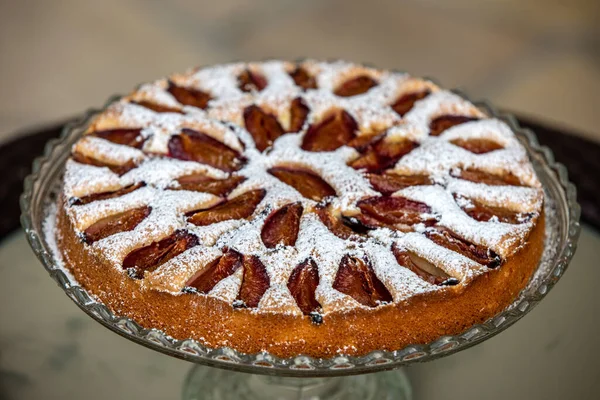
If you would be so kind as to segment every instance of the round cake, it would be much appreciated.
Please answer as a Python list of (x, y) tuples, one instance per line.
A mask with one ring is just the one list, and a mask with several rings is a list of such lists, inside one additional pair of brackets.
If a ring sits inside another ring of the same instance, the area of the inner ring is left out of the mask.
[(211, 348), (226, 346), (246, 353), (267, 352), (284, 358), (301, 354), (327, 358), (337, 354), (362, 355), (374, 350), (397, 350), (410, 344), (430, 342), (443, 335), (456, 334), (497, 314), (509, 305), (528, 282), (539, 262), (544, 242), (543, 191), (525, 150), (509, 126), (457, 95), (421, 78), (344, 62), (305, 61), (293, 63), (277, 61), (232, 64), (194, 69), (138, 87), (134, 92), (113, 102), (91, 120), (84, 135), (76, 142), (66, 166), (58, 208), (57, 241), (64, 262), (79, 284), (117, 315), (130, 317), (146, 328), (156, 328), (177, 339), (194, 339)]

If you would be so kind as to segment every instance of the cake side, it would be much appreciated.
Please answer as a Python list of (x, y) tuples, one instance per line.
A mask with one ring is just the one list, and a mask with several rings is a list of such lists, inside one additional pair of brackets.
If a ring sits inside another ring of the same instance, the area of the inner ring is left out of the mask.
[(156, 328), (178, 339), (194, 339), (209, 347), (216, 348), (226, 346), (249, 354), (265, 351), (280, 357), (292, 357), (299, 354), (325, 358), (340, 354), (363, 355), (376, 350), (398, 350), (410, 344), (428, 343), (444, 335), (459, 334), (475, 324), (484, 322), (510, 305), (522, 289), (526, 286), (539, 263), (544, 245), (544, 215), (540, 217), (526, 244), (499, 269), (480, 275), (467, 286), (448, 287), (441, 291), (413, 297), (402, 303), (385, 305), (371, 310), (357, 309), (331, 313), (324, 316), (321, 324), (316, 325), (308, 319), (298, 315), (257, 313), (247, 309), (234, 309), (225, 301), (207, 296), (175, 296), (157, 291), (145, 289), (136, 281), (129, 279), (84, 245), (74, 231), (63, 209), (59, 208), (57, 224), (58, 245), (64, 257), (65, 264), (80, 284), (96, 299), (109, 307), (116, 315), (129, 317), (146, 328)]

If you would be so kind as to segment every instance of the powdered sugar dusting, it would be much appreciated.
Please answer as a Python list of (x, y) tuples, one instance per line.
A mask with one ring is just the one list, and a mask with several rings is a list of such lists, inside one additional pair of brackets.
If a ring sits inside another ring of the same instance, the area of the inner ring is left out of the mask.
[(75, 151), (87, 156), (92, 156), (97, 159), (111, 163), (122, 165), (130, 161), (139, 161), (145, 157), (144, 153), (141, 151), (132, 147), (115, 144), (107, 140), (91, 136), (86, 136), (74, 145), (74, 151)]
[(149, 288), (175, 293), (173, 294), (181, 293), (181, 289), (186, 283), (199, 269), (218, 258), (222, 253), (219, 249), (212, 247), (200, 246), (196, 246), (161, 265), (154, 271), (148, 274), (144, 282)]
[(194, 174), (201, 174), (211, 178), (220, 179), (226, 178), (227, 174), (222, 171), (207, 165), (192, 162), (161, 158), (154, 158), (146, 161), (143, 165), (130, 171), (121, 178), (120, 183), (124, 186), (138, 182), (144, 182), (148, 185), (154, 186), (159, 188), (178, 187), (179, 185), (175, 180), (182, 176)]
[[(441, 290), (399, 264), (390, 250), (392, 245), (411, 251), (466, 284), (475, 276), (487, 270), (484, 266), (434, 243), (424, 235), (428, 228), (422, 224), (414, 225), (414, 232), (405, 233), (385, 228), (376, 229), (359, 238), (341, 239), (333, 234), (313, 212), (317, 204), (270, 174), (268, 170), (276, 166), (297, 167), (314, 171), (335, 190), (337, 196), (327, 199), (332, 209), (346, 216), (360, 212), (355, 203), (366, 197), (379, 196), (362, 172), (347, 165), (361, 154), (356, 150), (345, 145), (332, 152), (311, 152), (300, 149), (308, 124), (319, 122), (332, 109), (344, 109), (358, 122), (361, 136), (384, 131), (389, 141), (412, 140), (420, 145), (399, 160), (392, 170), (397, 174), (429, 176), (436, 184), (409, 187), (394, 194), (427, 204), (442, 225), (474, 244), (486, 246), (506, 258), (523, 243), (536, 220), (517, 224), (475, 221), (462, 210), (453, 195), (465, 196), (457, 201), (468, 202), (470, 198), (495, 207), (505, 207), (515, 212), (539, 214), (543, 205), (543, 195), (525, 151), (506, 124), (490, 118), (466, 100), (427, 81), (402, 74), (376, 70), (344, 62), (324, 63), (308, 60), (301, 65), (317, 80), (318, 89), (301, 90), (288, 73), (295, 68), (294, 64), (276, 61), (246, 64), (240, 63), (206, 68), (168, 77), (176, 84), (205, 91), (212, 97), (206, 110), (181, 105), (167, 90), (167, 78), (144, 85), (130, 95), (116, 102), (92, 122), (88, 131), (119, 128), (139, 128), (145, 141), (142, 151), (86, 134), (74, 147), (76, 151), (119, 166), (134, 162), (137, 167), (120, 176), (105, 168), (68, 161), (64, 181), (64, 195), (68, 198), (113, 191), (142, 181), (146, 186), (120, 197), (67, 207), (67, 213), (79, 233), (105, 217), (143, 206), (151, 207), (150, 215), (131, 231), (112, 235), (91, 245), (90, 250), (100, 253), (118, 270), (129, 252), (165, 238), (178, 229), (185, 229), (198, 237), (200, 243), (145, 275), (141, 283), (145, 288), (179, 294), (187, 281), (228, 248), (261, 258), (272, 284), (259, 303), (257, 311), (296, 314), (301, 313), (286, 285), (292, 270), (308, 258), (312, 258), (318, 267), (320, 281), (315, 293), (324, 313), (363, 306), (351, 297), (332, 288), (340, 262), (348, 254), (369, 261), (376, 275), (390, 291), (394, 302), (400, 302), (420, 293)], [(199, 174), (216, 179), (225, 179), (230, 174), (204, 164), (169, 158), (169, 140), (185, 128), (201, 131), (244, 155), (246, 165), (235, 173), (247, 178), (227, 196), (233, 198), (253, 189), (266, 189), (266, 194), (249, 220), (231, 220), (200, 227), (187, 222), (186, 212), (210, 207), (223, 200), (212, 194), (171, 189), (179, 187), (177, 179), (185, 175)], [(266, 152), (258, 152), (250, 134), (244, 129), (243, 109), (254, 103), (276, 116), (285, 129), (290, 125), (290, 104), (299, 96), (311, 111), (301, 131), (281, 135)], [(290, 202), (301, 202), (304, 211), (296, 244), (268, 249), (261, 240), (261, 230), (269, 213)], [(495, 174), (513, 174), (528, 187), (492, 186), (453, 178), (450, 171), (471, 168)], [(377, 86), (360, 95), (341, 98), (333, 93), (340, 83), (360, 75), (366, 75), (377, 81)], [(208, 295), (232, 303), (237, 296), (243, 276), (240, 270), (218, 283)], [(449, 128), (438, 137), (429, 136), (429, 125), (434, 118), (450, 114), (481, 119)], [(389, 106), (401, 95), (426, 90), (432, 93), (416, 103), (402, 118)], [(247, 69), (266, 77), (267, 85), (262, 91), (242, 92), (237, 76)], [(501, 149), (482, 154), (475, 154), (451, 143), (455, 140), (484, 139), (497, 143)], [(159, 113), (130, 101), (151, 102), (183, 111)]]
[(88, 165), (78, 163), (70, 159), (67, 161), (65, 169), (65, 183), (63, 188), (64, 192), (67, 197), (82, 197), (89, 194), (116, 190), (121, 187), (119, 177), (107, 167), (100, 168)]

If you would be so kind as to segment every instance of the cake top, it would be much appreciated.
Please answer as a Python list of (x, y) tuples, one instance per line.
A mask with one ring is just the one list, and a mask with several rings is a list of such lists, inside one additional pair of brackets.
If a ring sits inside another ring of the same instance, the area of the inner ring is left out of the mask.
[(326, 63), (310, 61), (295, 63), (281, 62), (241, 63), (197, 69), (146, 84), (105, 108), (91, 123), (85, 135), (73, 146), (71, 159), (67, 162), (64, 186), (69, 218), (88, 246), (148, 290), (162, 290), (177, 295), (210, 295), (236, 306), (263, 312), (321, 315), (325, 313), (402, 301), (416, 294), (464, 287), (477, 275), (498, 267), (524, 243), (542, 209), (543, 194), (525, 150), (505, 123), (490, 117), (466, 100), (423, 79), (343, 62)]

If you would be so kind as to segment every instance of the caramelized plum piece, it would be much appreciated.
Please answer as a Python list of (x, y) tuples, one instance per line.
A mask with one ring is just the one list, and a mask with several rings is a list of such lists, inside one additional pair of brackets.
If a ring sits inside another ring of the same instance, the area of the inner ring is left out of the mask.
[(311, 171), (299, 169), (295, 169), (284, 167), (273, 167), (267, 171), (286, 184), (293, 187), (305, 197), (316, 201), (320, 201), (326, 197), (332, 196), (336, 196), (335, 190), (326, 182), (320, 177)]
[(478, 118), (456, 115), (443, 115), (433, 119), (430, 123), (430, 136), (438, 136), (444, 131), (454, 126), (462, 124), (468, 122), (478, 120)]
[(260, 202), (265, 197), (266, 191), (262, 189), (258, 189), (244, 193), (234, 198), (221, 203), (208, 209), (201, 210), (190, 213), (187, 221), (198, 226), (204, 226), (232, 219), (241, 219), (246, 218), (253, 214), (254, 210)]
[(355, 232), (349, 227), (344, 224), (339, 216), (334, 215), (331, 209), (331, 205), (318, 204), (315, 210), (317, 215), (324, 225), (335, 235), (343, 239), (347, 239), (351, 237)]
[(84, 231), (83, 236), (85, 242), (89, 244), (118, 233), (132, 230), (148, 216), (151, 211), (151, 207), (145, 206), (133, 209), (106, 217), (93, 224)]
[(458, 235), (447, 228), (443, 227), (437, 227), (437, 228), (426, 231), (425, 234), (430, 240), (441, 246), (445, 247), (489, 268), (495, 268), (501, 265), (502, 261), (499, 255), (494, 252), (494, 251), (483, 246), (472, 243), (461, 238)]
[(341, 261), (333, 284), (333, 288), (345, 294), (350, 296), (358, 302), (369, 307), (375, 307), (379, 305), (383, 302), (392, 302), (392, 297), (387, 289), (375, 274), (372, 267), (369, 262), (346, 254)]
[(518, 224), (528, 222), (533, 217), (533, 213), (520, 213), (509, 210), (505, 208), (486, 205), (474, 199), (469, 199), (455, 194), (454, 196), (462, 210), (472, 218), (478, 221), (486, 222), (494, 219), (498, 222), (513, 224)]
[(213, 194), (217, 196), (224, 197), (227, 195), (247, 178), (237, 175), (233, 175), (225, 179), (216, 179), (200, 174), (193, 174), (191, 175), (183, 176), (177, 179), (180, 186), (175, 190), (184, 190), (201, 192)]
[(460, 170), (460, 173), (451, 172), (451, 176), (476, 183), (483, 183), (488, 185), (497, 186), (507, 185), (510, 186), (524, 186), (516, 176), (511, 173), (507, 173), (503, 175), (497, 175), (482, 171), (471, 169)]
[(245, 108), (243, 114), (244, 122), (246, 128), (253, 138), (257, 148), (261, 152), (272, 145), (273, 142), (279, 137), (285, 133), (279, 122), (275, 116), (262, 110), (261, 108), (255, 105), (252, 105)]
[(396, 196), (379, 196), (360, 200), (357, 205), (364, 215), (379, 222), (378, 226), (385, 225), (413, 225), (419, 223), (423, 223), (426, 225), (432, 225), (438, 221), (432, 216), (425, 216), (422, 214), (431, 214), (431, 208), (425, 204), (407, 199), (407, 198)]
[(198, 238), (194, 235), (184, 230), (176, 230), (173, 234), (166, 238), (131, 252), (126, 256), (123, 262), (123, 269), (126, 269), (131, 277), (137, 279), (143, 279), (145, 272), (151, 272), (157, 269), (158, 267), (187, 250), (199, 244)]
[(131, 101), (132, 104), (136, 104), (151, 110), (157, 113), (176, 113), (183, 114), (183, 112), (178, 108), (164, 105), (145, 100), (139, 101)]
[(391, 106), (394, 111), (401, 116), (403, 116), (410, 111), (413, 107), (415, 102), (420, 100), (432, 93), (428, 90), (423, 90), (423, 91), (407, 93), (399, 97)]
[(184, 128), (180, 134), (171, 137), (168, 144), (169, 152), (169, 156), (173, 158), (189, 161), (193, 161), (209, 165), (227, 172), (233, 172), (239, 170), (243, 165), (245, 160), (238, 152), (210, 136), (198, 131)]
[(167, 90), (177, 101), (183, 105), (191, 106), (199, 108), (204, 109), (208, 106), (208, 102), (211, 100), (211, 96), (207, 93), (203, 91), (196, 89), (187, 87), (179, 86), (169, 80)]
[(112, 164), (90, 157), (77, 152), (75, 152), (71, 155), (73, 160), (79, 163), (84, 164), (101, 167), (107, 167), (113, 172), (121, 176), (137, 166), (134, 161), (130, 161), (125, 164), (121, 165), (116, 164)]
[(90, 203), (96, 201), (104, 200), (112, 198), (120, 197), (124, 195), (132, 192), (140, 188), (145, 186), (145, 182), (139, 182), (114, 191), (109, 192), (97, 193), (86, 196), (80, 198), (76, 198), (71, 201), (71, 205), (82, 205)]
[(287, 284), (288, 289), (294, 298), (298, 306), (304, 315), (309, 315), (316, 312), (322, 308), (315, 296), (315, 292), (319, 282), (319, 277), (318, 268), (315, 262), (312, 258), (309, 258), (304, 261), (295, 267), (291, 274)]
[(294, 71), (289, 74), (294, 81), (297, 86), (301, 87), (305, 90), (310, 89), (316, 89), (317, 87), (316, 81), (314, 77), (310, 75), (303, 67), (297, 66)]
[(432, 185), (433, 183), (429, 177), (425, 175), (399, 175), (391, 173), (385, 173), (383, 174), (367, 174), (367, 177), (374, 189), (385, 195), (390, 195), (401, 189), (412, 186), (425, 185)]
[(392, 142), (386, 141), (382, 139), (373, 144), (365, 153), (350, 163), (349, 165), (355, 169), (360, 170), (364, 170), (375, 173), (379, 173), (386, 169), (391, 168), (404, 156), (410, 152), (418, 146), (418, 144), (408, 140), (404, 140)]
[(332, 151), (346, 144), (355, 138), (358, 127), (357, 123), (351, 115), (344, 110), (336, 110), (329, 114), (317, 124), (310, 125), (303, 139), (302, 146), (303, 150), (316, 152), (325, 151)]
[(366, 234), (370, 231), (382, 226), (381, 222), (378, 221), (371, 217), (367, 215), (360, 214), (356, 216), (348, 216), (342, 215), (341, 219), (344, 225), (351, 229), (354, 233), (361, 234)]
[(367, 151), (371, 145), (376, 143), (380, 140), (385, 136), (385, 132), (374, 132), (369, 134), (364, 134), (357, 136), (349, 142), (348, 141), (347, 145), (356, 149), (357, 151), (362, 153)]
[(304, 125), (308, 114), (310, 110), (301, 98), (297, 98), (292, 101), (290, 108), (290, 127), (288, 132), (299, 132)]
[(395, 244), (392, 247), (392, 251), (398, 263), (413, 272), (425, 281), (434, 285), (443, 286), (451, 286), (459, 283), (458, 279), (454, 278), (450, 276), (442, 270), (426, 260), (409, 251), (401, 249)]
[(265, 77), (261, 74), (257, 72), (252, 71), (249, 69), (245, 69), (238, 77), (238, 87), (244, 92), (258, 91), (262, 91), (267, 85), (267, 81)]
[(358, 234), (365, 234), (372, 230), (376, 229), (380, 227), (385, 227), (386, 225), (379, 221), (367, 215), (359, 214), (360, 215), (348, 216), (341, 215), (339, 219), (341, 224), (351, 232), (347, 237)]
[(290, 203), (271, 213), (267, 218), (261, 232), (261, 239), (267, 248), (273, 248), (280, 244), (287, 246), (293, 246), (296, 242), (299, 230), (300, 219), (303, 212), (303, 207), (301, 203)]
[(146, 139), (141, 135), (141, 128), (128, 129), (130, 128), (119, 128), (113, 129), (100, 131), (96, 131), (89, 134), (109, 141), (117, 144), (124, 145), (136, 148), (141, 149)]
[(463, 148), (475, 154), (483, 154), (497, 150), (503, 149), (503, 146), (492, 140), (479, 138), (464, 139), (458, 138), (451, 141), (451, 143), (455, 145)]
[(358, 95), (366, 92), (378, 84), (376, 80), (366, 75), (361, 75), (346, 81), (340, 85), (335, 89), (334, 94), (341, 97), (349, 97)]
[(211, 291), (217, 283), (228, 277), (237, 271), (242, 265), (242, 255), (237, 251), (227, 248), (223, 255), (212, 261), (208, 265), (201, 269), (193, 276), (189, 279), (185, 286), (186, 287), (194, 288), (198, 293), (207, 293)]
[(245, 307), (252, 308), (257, 307), (262, 297), (270, 285), (270, 278), (264, 265), (257, 256), (243, 256), (243, 275), (242, 282), (238, 296), (238, 300), (242, 302)]

